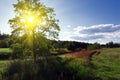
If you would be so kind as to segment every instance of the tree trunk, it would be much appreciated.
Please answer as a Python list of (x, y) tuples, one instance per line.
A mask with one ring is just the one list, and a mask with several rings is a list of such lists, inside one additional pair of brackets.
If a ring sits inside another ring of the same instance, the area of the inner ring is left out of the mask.
[(37, 53), (33, 52), (34, 63), (36, 63), (36, 54)]
[(35, 46), (35, 32), (33, 28), (32, 34), (33, 38), (32, 42), (33, 44), (32, 50), (33, 54), (33, 58), (35, 64), (36, 63), (36, 59)]

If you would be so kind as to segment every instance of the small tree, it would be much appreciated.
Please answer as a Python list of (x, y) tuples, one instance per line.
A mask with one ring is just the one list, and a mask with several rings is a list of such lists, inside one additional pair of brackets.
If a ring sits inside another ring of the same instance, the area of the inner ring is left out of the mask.
[(93, 44), (88, 46), (87, 49), (89, 50), (100, 49), (100, 44), (96, 42), (96, 43)]
[(75, 42), (68, 42), (67, 45), (68, 50), (75, 51), (76, 47), (74, 43)]
[[(15, 13), (16, 13), (14, 18), (9, 20), (9, 22), (11, 26), (12, 30), (13, 28), (12, 35), (17, 36), (23, 36), (24, 38), (22, 42), (24, 45), (28, 45), (31, 50), (33, 54), (34, 62), (36, 62), (36, 50), (35, 46), (37, 45), (37, 47), (43, 46), (45, 45), (41, 45), (39, 44), (44, 43), (46, 42), (42, 42), (38, 40), (38, 37), (45, 38), (53, 39), (57, 38), (59, 30), (60, 30), (58, 25), (57, 22), (59, 21), (54, 18), (55, 14), (53, 8), (46, 7), (44, 4), (40, 3), (40, 1), (38, 0), (18, 0), (18, 2), (17, 3), (13, 5), (15, 9)], [(39, 36), (38, 34), (39, 32)]]
[(114, 47), (114, 43), (112, 41), (106, 44), (107, 48), (113, 48)]

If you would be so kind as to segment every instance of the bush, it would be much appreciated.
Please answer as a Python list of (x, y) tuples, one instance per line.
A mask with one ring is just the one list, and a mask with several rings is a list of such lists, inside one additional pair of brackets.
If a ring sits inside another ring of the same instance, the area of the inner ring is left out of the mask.
[(37, 62), (35, 64), (30, 61), (16, 61), (12, 63), (8, 67), (4, 72), (2, 76), (3, 76), (3, 79), (8, 80), (94, 80), (94, 76), (91, 70), (86, 67), (82, 65), (79, 61), (76, 61), (72, 59), (62, 59), (58, 57), (52, 57), (50, 58), (37, 60)]
[(74, 43), (70, 43), (68, 47), (67, 45), (68, 50), (75, 51), (76, 47)]
[(23, 56), (23, 52), (22, 45), (18, 43), (13, 44), (11, 45), (12, 53), (11, 55), (13, 59), (20, 58), (24, 57)]
[(5, 40), (0, 40), (0, 48), (8, 48), (8, 42)]
[(10, 55), (2, 54), (0, 54), (0, 60), (5, 60), (10, 59)]
[(87, 49), (89, 50), (100, 49), (100, 44), (96, 43), (93, 44), (88, 46)]

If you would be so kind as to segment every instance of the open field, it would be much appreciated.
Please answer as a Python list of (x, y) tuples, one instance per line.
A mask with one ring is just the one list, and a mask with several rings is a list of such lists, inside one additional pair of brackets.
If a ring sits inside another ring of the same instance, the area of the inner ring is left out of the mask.
[[(91, 63), (92, 61), (93, 66), (91, 67), (96, 76), (96, 77), (101, 78), (103, 79), (101, 80), (120, 80), (120, 48), (104, 48), (97, 51), (100, 51), (100, 54), (98, 55), (93, 55), (92, 59)], [(70, 53), (63, 55), (61, 56), (64, 57), (72, 57), (80, 59), (82, 55), (83, 58), (84, 57), (85, 60), (90, 53), (90, 51), (86, 50), (82, 50), (82, 51)]]
[[(92, 58), (92, 64), (93, 64), (91, 68), (88, 64), (87, 66), (87, 60), (85, 60), (81, 59), (80, 54), (88, 55), (87, 52), (89, 51), (85, 51), (77, 52), (70, 54), (72, 53), (68, 54), (68, 52), (65, 56), (73, 55), (75, 56), (79, 56), (77, 57), (70, 57), (70, 60), (68, 59), (69, 57), (63, 57), (60, 59), (55, 59), (55, 61), (52, 59), (51, 58), (48, 62), (50, 61), (50, 63), (46, 63), (46, 60), (45, 63), (42, 59), (42, 63), (40, 67), (44, 65), (45, 64), (47, 64), (46, 67), (45, 71), (47, 70), (50, 71), (48, 70), (50, 69), (46, 68), (51, 66), (53, 67), (51, 64), (51, 62), (52, 60), (52, 64), (57, 65), (55, 66), (54, 67), (57, 67), (53, 70), (57, 69), (59, 71), (61, 69), (66, 70), (66, 66), (68, 68), (68, 72), (65, 73), (67, 74), (69, 73), (73, 75), (78, 77), (79, 74), (79, 78), (81, 76), (85, 76), (86, 74), (90, 76), (92, 76), (89, 74), (93, 74), (91, 75), (97, 79), (94, 80), (120, 80), (120, 48), (106, 48), (98, 50), (101, 52), (99, 55), (94, 55)], [(1, 62), (0, 60), (0, 71), (3, 71), (3, 67), (4, 69), (6, 65), (9, 64), (10, 61), (6, 60), (2, 60)], [(59, 63), (59, 68), (58, 66)], [(94, 79), (89, 79), (92, 80)], [(70, 72), (69, 71), (70, 68)], [(72, 69), (72, 73), (71, 71)], [(53, 76), (52, 74), (51, 76)], [(42, 73), (41, 74), (42, 76)]]
[(97, 77), (98, 75), (98, 77), (102, 76), (102, 79), (105, 80), (120, 80), (120, 48), (109, 48), (111, 49), (104, 48), (106, 49), (101, 49), (101, 54), (99, 56), (95, 56), (93, 57), (93, 61), (92, 61), (94, 65), (94, 69)]

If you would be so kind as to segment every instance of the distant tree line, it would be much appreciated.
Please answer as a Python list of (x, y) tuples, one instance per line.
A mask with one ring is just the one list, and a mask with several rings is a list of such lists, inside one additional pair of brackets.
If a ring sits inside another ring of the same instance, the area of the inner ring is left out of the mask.
[(87, 49), (90, 50), (100, 49), (101, 47), (101, 45), (100, 44), (96, 42), (96, 43), (88, 45)]
[(106, 47), (109, 48), (119, 48), (120, 47), (120, 43), (115, 43), (111, 41), (111, 42), (106, 43)]
[[(58, 41), (52, 40), (51, 42), (52, 46), (54, 46), (56, 48), (68, 48), (68, 49), (73, 51), (77, 49), (87, 49), (89, 45), (93, 45), (90, 43), (81, 42), (71, 41)], [(2, 35), (0, 32), (0, 48), (8, 48), (12, 45), (10, 44), (19, 43), (21, 42), (21, 38), (19, 37), (13, 37), (12, 35), (6, 34), (3, 33)], [(120, 47), (120, 43), (115, 43), (111, 41), (112, 42), (109, 42), (105, 44), (93, 43), (99, 45), (99, 49), (101, 46), (101, 48), (105, 47), (103, 48), (119, 48)]]
[(52, 45), (56, 48), (67, 48), (69, 50), (73, 51), (83, 49), (87, 49), (87, 46), (91, 44), (83, 42), (69, 41), (52, 41)]
[(12, 45), (12, 40), (10, 39), (10, 35), (8, 34), (1, 34), (0, 32), (0, 48), (6, 48), (10, 47), (11, 43)]
[(90, 50), (94, 49), (107, 48), (119, 48), (120, 47), (120, 43), (116, 43), (112, 42), (112, 41), (105, 44), (103, 44), (97, 43), (97, 42), (92, 44), (92, 43), (79, 42), (73, 41), (52, 41), (52, 45), (56, 48), (67, 48), (69, 50), (74, 51), (82, 49), (90, 49)]

